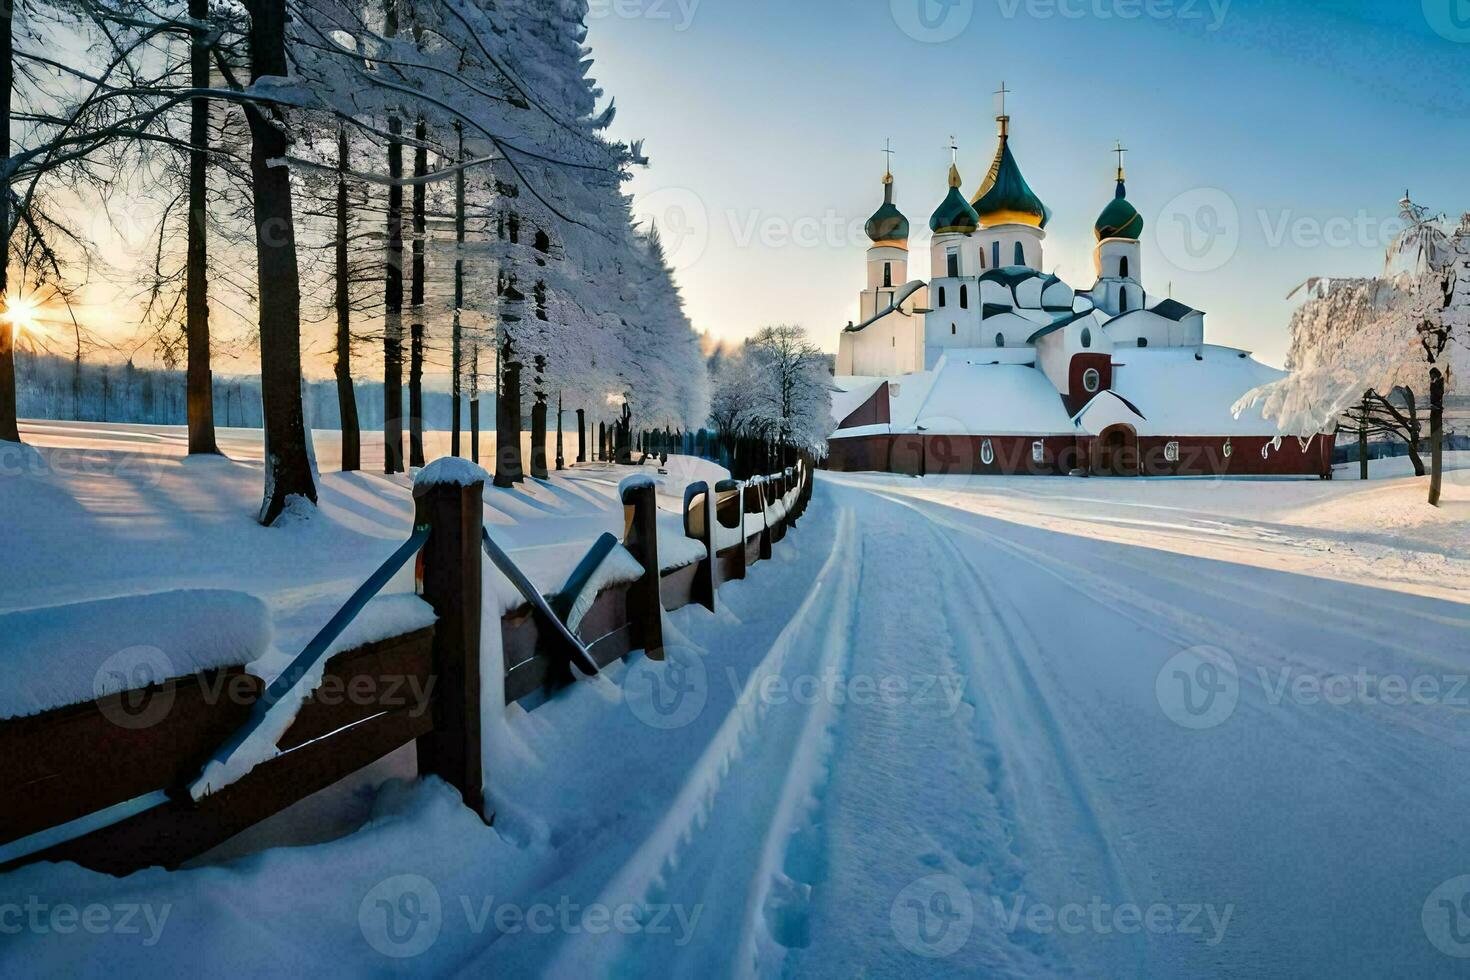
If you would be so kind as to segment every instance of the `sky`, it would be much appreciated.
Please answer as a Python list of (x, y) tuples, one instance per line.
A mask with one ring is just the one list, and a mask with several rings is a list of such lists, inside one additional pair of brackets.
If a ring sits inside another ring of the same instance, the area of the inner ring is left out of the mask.
[(1398, 223), (1398, 203), (1407, 188), (1419, 203), (1455, 215), (1470, 210), (1470, 3), (1465, 0), (1298, 2), (1294, 0), (593, 0), (588, 34), (595, 78), (620, 108), (611, 135), (643, 143), (652, 164), (629, 182), (637, 211), (660, 224), (693, 325), (721, 339), (738, 340), (771, 323), (800, 323), (829, 351), (856, 311), (865, 279), (863, 222), (881, 202), (885, 140), (893, 139), (897, 203), (914, 226), (912, 277), (928, 277), (927, 220), (946, 192), (950, 136), (958, 140), (965, 191), (973, 193), (996, 151), (995, 89), (1007, 85), (1012, 148), (1029, 183), (1052, 210), (1044, 264), (1077, 287), (1092, 285), (1092, 223), (1113, 195), (1116, 139), (1125, 144), (1129, 199), (1145, 217), (1142, 274), (1147, 291), (1205, 310), (1208, 340), (1244, 348), (1277, 365), (1287, 356), (1292, 290), (1311, 275), (1376, 275)]

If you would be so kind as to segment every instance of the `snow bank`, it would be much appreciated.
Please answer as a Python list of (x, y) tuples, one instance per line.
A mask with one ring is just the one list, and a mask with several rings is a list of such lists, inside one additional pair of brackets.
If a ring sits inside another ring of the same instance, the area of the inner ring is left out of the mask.
[(215, 590), (187, 590), (78, 603), (0, 615), (0, 660), (7, 682), (0, 686), (0, 719), (24, 717), (205, 670), (246, 665), (266, 653), (272, 638), (271, 616), (262, 601), (245, 593)]
[(434, 461), (417, 473), (414, 483), (415, 493), (430, 487), (444, 485), (467, 487), (480, 483), (490, 483), (490, 477), (482, 467), (468, 460), (448, 455)]

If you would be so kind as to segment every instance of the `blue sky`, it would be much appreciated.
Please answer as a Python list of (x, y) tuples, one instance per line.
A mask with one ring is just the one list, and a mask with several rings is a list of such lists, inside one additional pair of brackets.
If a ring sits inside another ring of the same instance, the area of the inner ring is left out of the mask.
[[(664, 223), (689, 313), (697, 328), (734, 340), (776, 321), (800, 323), (831, 350), (839, 328), (856, 315), (866, 241), (858, 229), (880, 201), (884, 140), (894, 139), (898, 204), (919, 232), (945, 193), (949, 136), (957, 136), (966, 191), (974, 191), (995, 150), (994, 91), (1003, 79), (1011, 91), (1012, 145), (1027, 180), (1053, 211), (1045, 264), (1079, 287), (1091, 285), (1092, 223), (1111, 196), (1115, 138), (1128, 145), (1129, 199), (1144, 213), (1144, 286), (1208, 311), (1208, 337), (1280, 363), (1286, 352), (1291, 289), (1309, 276), (1376, 273), (1406, 187), (1422, 203), (1447, 212), (1470, 210), (1470, 0), (1311, 3), (1260, 0), (592, 0), (593, 74), (620, 106), (614, 136), (644, 140), (653, 164), (630, 183), (640, 209)], [(911, 276), (928, 276), (927, 253), (916, 248)]]

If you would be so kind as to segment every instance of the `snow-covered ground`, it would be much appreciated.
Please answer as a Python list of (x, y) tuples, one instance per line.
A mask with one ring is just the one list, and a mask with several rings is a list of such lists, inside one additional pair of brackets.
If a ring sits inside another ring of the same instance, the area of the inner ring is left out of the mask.
[[(823, 477), (803, 523), (749, 579), (722, 587), (717, 615), (692, 606), (669, 616), (670, 660), (659, 666), (636, 657), (529, 714), (513, 708), (486, 747), (497, 821), (489, 830), (441, 783), (390, 784), (376, 796), (372, 821), (339, 840), (171, 874), (149, 870), (119, 881), (68, 867), (34, 866), (0, 877), (0, 927), (26, 919), (0, 941), (0, 973), (121, 976), (223, 968), (244, 973), (691, 976), (1463, 976), (1470, 947), (1470, 856), (1463, 827), (1470, 787), (1462, 777), (1470, 730), (1470, 469), (1450, 473), (1442, 510), (1424, 505), (1424, 482), (1397, 476), (1359, 484), (1344, 467), (1335, 482)], [(300, 562), (317, 534), (337, 542), (347, 564), (387, 553), (407, 514), (380, 478), (326, 476), (323, 519), (283, 532)], [(68, 572), (29, 558), (35, 597), (89, 589), (86, 563), (63, 555)], [(133, 533), (144, 554), (162, 553), (149, 523), (140, 488)], [(120, 487), (74, 509), (90, 518), (129, 493)], [(185, 528), (245, 529), (215, 512)], [(294, 588), (309, 591), (312, 568), (298, 568)], [(178, 580), (213, 567), (202, 554)]]

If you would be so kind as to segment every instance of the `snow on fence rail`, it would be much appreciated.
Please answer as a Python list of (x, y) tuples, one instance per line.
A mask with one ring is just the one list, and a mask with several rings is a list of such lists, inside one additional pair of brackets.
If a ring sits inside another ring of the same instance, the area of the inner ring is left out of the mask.
[(698, 561), (660, 562), (655, 487), (636, 475), (619, 487), (626, 515), (623, 539), (607, 534), (595, 544), (558, 594), (541, 596), (483, 527), (484, 472), (454, 459), (427, 467), (415, 485), (414, 533), (383, 569), (417, 558), (419, 593), (434, 613), (412, 620), (419, 628), (344, 651), (353, 620), (389, 577), (380, 569), (269, 687), (243, 667), (217, 667), (21, 717), (0, 720), (0, 790), (11, 803), (0, 814), (0, 870), (36, 860), (70, 861), (118, 875), (154, 864), (172, 868), (411, 742), (416, 744), (419, 773), (437, 775), (459, 789), (467, 805), (486, 818), (482, 763), (481, 668), (482, 555), (488, 555), (526, 600), (501, 618), (505, 701), (533, 707), (558, 690), (638, 650), (663, 658), (662, 612), (697, 603), (714, 610), (720, 583), (743, 578), (799, 520), (811, 497), (813, 466), (807, 458), (796, 466), (756, 480), (691, 484), (684, 493), (684, 540), (674, 552), (703, 555)]

